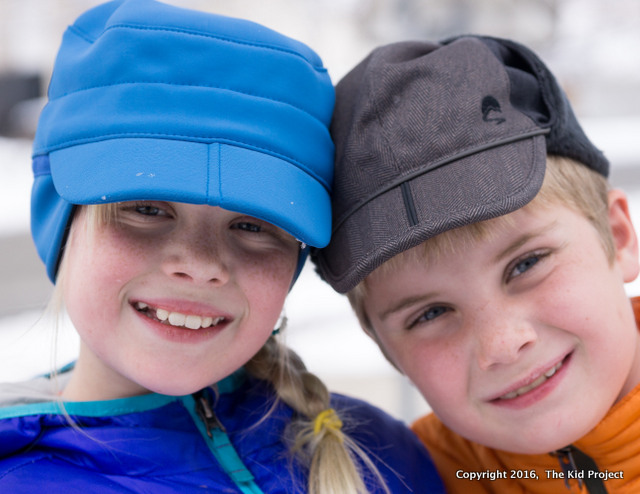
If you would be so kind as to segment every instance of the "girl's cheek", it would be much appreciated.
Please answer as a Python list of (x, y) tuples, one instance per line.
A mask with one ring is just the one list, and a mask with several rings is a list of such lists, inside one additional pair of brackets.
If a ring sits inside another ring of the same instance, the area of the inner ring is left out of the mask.
[(131, 263), (135, 261), (143, 261), (146, 257), (159, 255), (158, 247), (159, 243), (146, 238), (133, 235), (119, 229), (113, 228), (107, 228), (97, 234), (96, 239), (95, 251), (101, 253), (101, 257), (106, 258), (113, 263), (117, 265)]

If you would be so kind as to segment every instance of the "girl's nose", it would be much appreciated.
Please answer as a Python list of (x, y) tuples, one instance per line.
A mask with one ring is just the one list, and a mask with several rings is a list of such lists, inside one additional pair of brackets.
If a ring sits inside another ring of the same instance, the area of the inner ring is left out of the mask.
[(163, 261), (163, 270), (169, 277), (201, 284), (208, 284), (223, 285), (229, 280), (230, 274), (229, 266), (224, 254), (225, 250), (222, 239), (213, 234), (208, 235), (203, 232), (192, 234), (182, 231), (177, 236), (171, 243)]

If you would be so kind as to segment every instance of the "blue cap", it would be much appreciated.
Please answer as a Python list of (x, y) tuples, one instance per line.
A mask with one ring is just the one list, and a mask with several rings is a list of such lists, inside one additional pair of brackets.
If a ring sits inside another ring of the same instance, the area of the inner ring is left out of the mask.
[(47, 103), (40, 116), (33, 149), (32, 236), (53, 282), (74, 206), (134, 200), (163, 200), (217, 206), (257, 217), (278, 226), (309, 246), (322, 247), (328, 243), (331, 229), (330, 189), (332, 181), (334, 148), (328, 130), (335, 93), (328, 74), (317, 54), (304, 44), (249, 21), (178, 8), (149, 0), (122, 0), (105, 3), (83, 14), (64, 34), (49, 87)]

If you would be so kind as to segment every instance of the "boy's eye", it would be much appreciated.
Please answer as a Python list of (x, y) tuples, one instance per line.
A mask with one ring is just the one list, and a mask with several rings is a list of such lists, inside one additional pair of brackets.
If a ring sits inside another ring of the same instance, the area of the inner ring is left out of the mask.
[(539, 258), (536, 256), (530, 257), (516, 264), (512, 273), (516, 276), (523, 273), (532, 267), (538, 262)]
[(513, 262), (511, 266), (507, 270), (507, 274), (506, 278), (508, 282), (511, 279), (515, 278), (524, 274), (530, 270), (547, 256), (547, 253), (544, 252), (540, 253), (536, 253), (528, 254), (517, 260)]
[(436, 306), (429, 308), (425, 311), (414, 321), (409, 325), (409, 329), (420, 323), (427, 323), (432, 321), (449, 311), (449, 308), (444, 306)]

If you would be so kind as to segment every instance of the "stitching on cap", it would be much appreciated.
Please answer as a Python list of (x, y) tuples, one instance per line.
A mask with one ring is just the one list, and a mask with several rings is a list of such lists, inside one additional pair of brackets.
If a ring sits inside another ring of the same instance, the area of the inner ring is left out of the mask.
[(218, 172), (218, 188), (220, 200), (222, 203), (223, 198), (222, 193), (222, 168), (221, 163), (222, 155), (220, 143), (217, 143), (217, 154), (218, 164), (217, 168)]
[(209, 201), (210, 179), (210, 175), (211, 161), (210, 157), (211, 145), (207, 145), (207, 164), (206, 183), (207, 185), (206, 190), (206, 194), (207, 204)]
[[(390, 259), (383, 252), (386, 245), (370, 248), (361, 256), (365, 261), (360, 261), (340, 274), (340, 271), (333, 269), (329, 262), (324, 261), (322, 257), (318, 258), (322, 261), (323, 267), (332, 275), (332, 280), (341, 285), (345, 283), (349, 285), (356, 286), (353, 282), (354, 278), (362, 278), (361, 273), (361, 269), (369, 270), (372, 261), (374, 261), (374, 269)], [(520, 193), (528, 185), (532, 175), (535, 171), (533, 166), (526, 177), (522, 186), (508, 195), (487, 203), (481, 205), (485, 207), (489, 207), (511, 199)], [(358, 208), (354, 208), (351, 214), (341, 219), (339, 224), (336, 228), (332, 229), (332, 236), (337, 233), (338, 229), (356, 213), (365, 204), (361, 204)], [(449, 210), (449, 214), (453, 214), (465, 211), (464, 207), (454, 208)], [(394, 236), (393, 240), (399, 241), (400, 238), (407, 236), (408, 229), (401, 235)], [(389, 189), (383, 192), (386, 193), (393, 189)], [(416, 234), (410, 233), (411, 238)], [(369, 199), (374, 200), (378, 196)], [(415, 244), (422, 243), (423, 240)], [(401, 185), (407, 182), (403, 182)]]
[(87, 86), (69, 92), (68, 91), (48, 100), (51, 102), (57, 101), (65, 97), (75, 94), (102, 88), (106, 88), (127, 85), (145, 84), (154, 85), (166, 85), (176, 87), (192, 87), (216, 89), (242, 94), (248, 96), (275, 102), (288, 106), (302, 112), (316, 120), (322, 122), (321, 119), (302, 108), (289, 102), (261, 94), (238, 90), (231, 87), (219, 86), (214, 85), (196, 84), (178, 83), (162, 81), (148, 80), (140, 80), (136, 81), (120, 81), (116, 83), (110, 84)]
[(96, 40), (95, 39), (91, 37), (88, 33), (78, 27), (78, 26), (73, 25), (68, 27), (68, 29), (71, 33), (76, 35), (83, 40), (88, 43), (92, 43)]
[(247, 46), (289, 54), (306, 61), (315, 70), (324, 73), (328, 72), (325, 67), (316, 65), (310, 60), (298, 52), (283, 47), (273, 46), (265, 44), (235, 39), (203, 32), (199, 31), (168, 27), (153, 27), (141, 25), (129, 24), (115, 24), (106, 28), (104, 32), (114, 29), (126, 29), (148, 31), (171, 32), (219, 40), (228, 43)]
[(378, 189), (347, 210), (338, 218), (336, 218), (332, 233), (336, 232), (348, 218), (354, 214), (360, 209), (373, 200), (406, 182), (428, 173), (451, 163), (470, 156), (477, 153), (482, 152), (511, 143), (526, 140), (541, 135), (545, 135), (549, 133), (549, 128), (539, 128), (520, 134), (518, 134), (505, 138), (489, 141), (483, 145), (468, 148), (454, 155), (450, 155), (428, 166), (414, 170), (404, 174), (393, 181)]
[(103, 134), (67, 141), (63, 143), (40, 149), (34, 150), (34, 155), (48, 154), (54, 151), (77, 145), (87, 144), (93, 142), (101, 141), (119, 138), (157, 138), (195, 139), (204, 144), (222, 143), (248, 148), (246, 149), (256, 150), (287, 161), (294, 165), (309, 175), (322, 184), (325, 189), (330, 190), (330, 188), (326, 181), (315, 172), (299, 161), (289, 156), (269, 148), (259, 146), (246, 142), (230, 139), (216, 139), (206, 136), (156, 133), (130, 133), (123, 132), (112, 134)]

